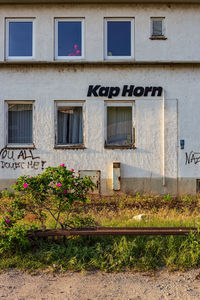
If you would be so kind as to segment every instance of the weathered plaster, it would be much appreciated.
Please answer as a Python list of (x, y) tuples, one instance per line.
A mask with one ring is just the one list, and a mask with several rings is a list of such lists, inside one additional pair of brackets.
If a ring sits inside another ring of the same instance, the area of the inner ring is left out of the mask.
[[(0, 150), (5, 147), (5, 100), (35, 100), (34, 123), (35, 150), (31, 150), (36, 160), (31, 157), (24, 159), (19, 150), (14, 150), (14, 159), (0, 157), (0, 188), (6, 187), (19, 176), (23, 174), (36, 174), (48, 165), (55, 166), (65, 162), (67, 167), (77, 170), (101, 170), (102, 185), (101, 190), (103, 194), (112, 193), (112, 170), (113, 162), (121, 162), (121, 190), (129, 192), (146, 192), (179, 194), (183, 192), (190, 193), (196, 193), (196, 178), (200, 178), (200, 165), (198, 153), (186, 160), (186, 154), (200, 152), (199, 125), (200, 105), (199, 101), (200, 87), (200, 67), (192, 65), (137, 65), (72, 65), (1, 65), (0, 72), (0, 86), (1, 90), (0, 99)], [(0, 61), (4, 61), (4, 17), (36, 17), (36, 60), (41, 61), (54, 61), (54, 17), (84, 17), (86, 26), (86, 61), (103, 62), (103, 17), (135, 17), (135, 59), (139, 61), (169, 61), (174, 60), (191, 61), (200, 60), (200, 38), (198, 29), (200, 24), (200, 6), (194, 6), (174, 5), (170, 7), (163, 5), (117, 5), (87, 5), (0, 6)], [(99, 97), (87, 97), (88, 86), (92, 84), (100, 84), (104, 86), (121, 86), (126, 85), (147, 86), (162, 86), (165, 92), (165, 131), (163, 137), (163, 97), (138, 98), (134, 97), (118, 97), (111, 100), (133, 100), (135, 104), (135, 115), (136, 149), (108, 149), (104, 148), (105, 98)], [(54, 104), (55, 100), (85, 100), (85, 149), (76, 150), (54, 149)], [(151, 16), (165, 16), (167, 25), (167, 41), (155, 41), (149, 40), (149, 20)], [(185, 150), (180, 150), (179, 143), (180, 139), (185, 139)], [(163, 186), (163, 173), (166, 177), (166, 184)], [(31, 156), (27, 149), (26, 156)], [(163, 141), (166, 146), (163, 150)]]

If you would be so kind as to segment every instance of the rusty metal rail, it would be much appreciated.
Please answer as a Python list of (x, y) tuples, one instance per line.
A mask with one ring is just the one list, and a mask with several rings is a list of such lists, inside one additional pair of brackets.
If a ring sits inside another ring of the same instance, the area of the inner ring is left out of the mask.
[(192, 232), (199, 233), (199, 231), (197, 228), (185, 227), (184, 228), (180, 227), (140, 227), (136, 228), (130, 227), (101, 227), (97, 228), (93, 227), (95, 228), (85, 228), (66, 230), (68, 229), (51, 229), (43, 231), (32, 231), (28, 232), (27, 237), (31, 238), (32, 237), (42, 237), (69, 236), (91, 236), (122, 235), (131, 236), (146, 235), (184, 235), (189, 234), (192, 230)]

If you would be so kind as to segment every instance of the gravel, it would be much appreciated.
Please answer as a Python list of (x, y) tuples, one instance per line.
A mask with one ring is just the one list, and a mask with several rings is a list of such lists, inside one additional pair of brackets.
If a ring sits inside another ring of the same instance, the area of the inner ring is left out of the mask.
[(0, 299), (13, 300), (27, 300), (31, 299), (44, 300), (64, 299), (75, 300), (92, 300), (96, 299), (117, 300), (163, 300), (167, 299), (172, 300), (200, 300), (200, 281), (199, 270), (192, 270), (184, 273), (178, 272), (170, 272), (163, 270), (158, 272), (153, 275), (145, 273), (133, 273), (129, 272), (117, 273), (87, 272), (88, 273), (71, 272), (57, 274), (41, 272), (33, 275), (20, 271), (11, 270), (0, 274)]

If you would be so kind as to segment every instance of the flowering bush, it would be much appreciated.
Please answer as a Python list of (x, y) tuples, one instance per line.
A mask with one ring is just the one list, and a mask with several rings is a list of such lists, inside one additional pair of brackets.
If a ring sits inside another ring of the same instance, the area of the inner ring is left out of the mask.
[(30, 246), (29, 240), (26, 237), (27, 230), (23, 225), (17, 224), (17, 221), (23, 217), (23, 214), (20, 215), (19, 213), (14, 211), (15, 210), (8, 210), (7, 215), (2, 217), (0, 220), (0, 231), (1, 235), (0, 242), (0, 253), (1, 253), (14, 250), (23, 250)]
[[(45, 228), (45, 220), (48, 213), (52, 216), (56, 222), (56, 228), (58, 224), (64, 229), (68, 224), (67, 220), (71, 214), (73, 204), (77, 202), (85, 202), (87, 199), (87, 193), (91, 190), (93, 190), (94, 184), (89, 177), (80, 178), (79, 176), (75, 176), (74, 169), (68, 170), (64, 164), (62, 164), (57, 167), (49, 167), (41, 174), (31, 177), (27, 175), (24, 175), (18, 178), (13, 187), (15, 191), (19, 192), (19, 197), (16, 198), (15, 203), (15, 210), (18, 211), (24, 210), (33, 214), (38, 218), (43, 228)], [(62, 213), (66, 213), (67, 217), (63, 220)]]

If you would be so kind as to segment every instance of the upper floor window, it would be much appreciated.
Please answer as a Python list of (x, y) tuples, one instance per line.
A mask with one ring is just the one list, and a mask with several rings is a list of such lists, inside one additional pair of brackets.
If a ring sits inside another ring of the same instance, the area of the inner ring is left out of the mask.
[(113, 18), (109, 19), (105, 19), (105, 58), (108, 59), (129, 59), (133, 58), (134, 54), (133, 52), (134, 50), (134, 19), (122, 18), (119, 19)]
[(83, 33), (83, 26), (84, 20), (82, 19), (56, 19), (55, 22), (55, 58), (58, 59), (79, 59), (84, 57)]
[(155, 18), (151, 18), (151, 38), (160, 39), (158, 38), (162, 39), (166, 39), (165, 34), (165, 21), (164, 23), (165, 19), (162, 17), (163, 18), (156, 17)]
[(16, 60), (18, 59), (22, 60), (26, 60), (33, 59), (34, 54), (33, 39), (33, 34), (34, 24), (33, 19), (7, 19), (6, 22), (6, 59), (11, 60)]

